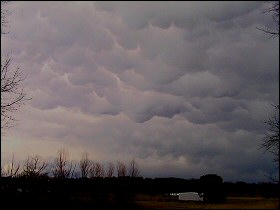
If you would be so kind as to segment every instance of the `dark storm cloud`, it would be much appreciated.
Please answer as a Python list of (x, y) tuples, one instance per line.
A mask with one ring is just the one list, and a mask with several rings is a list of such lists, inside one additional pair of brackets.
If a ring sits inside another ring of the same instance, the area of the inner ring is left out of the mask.
[(145, 176), (173, 176), (192, 177), (214, 172), (223, 175), (226, 179), (263, 180), (264, 174), (275, 173), (268, 154), (263, 155), (258, 146), (266, 127), (263, 123), (269, 115), (272, 109), (269, 103), (279, 103), (279, 38), (271, 39), (255, 28), (271, 26), (271, 17), (260, 13), (270, 5), (265, 2), (66, 2), (11, 2), (9, 6), (13, 10), (10, 34), (1, 37), (3, 52), (12, 52), (14, 60), (28, 74), (26, 85), (28, 92), (33, 98), (20, 116), (22, 122), (17, 129), (11, 132), (11, 138), (29, 142), (30, 153), (41, 147), (33, 142), (40, 141), (53, 142), (48, 150), (54, 155), (58, 144), (73, 148), (77, 158), (80, 151), (87, 150), (93, 154), (96, 159), (103, 161), (136, 158)]

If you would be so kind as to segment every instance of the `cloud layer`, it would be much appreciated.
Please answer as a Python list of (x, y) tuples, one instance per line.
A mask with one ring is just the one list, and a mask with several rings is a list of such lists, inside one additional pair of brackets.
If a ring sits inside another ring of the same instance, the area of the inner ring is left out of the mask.
[(176, 176), (188, 178), (195, 177), (208, 173), (218, 173), (228, 180), (260, 181), (265, 179), (264, 175), (276, 173), (269, 154), (264, 154), (258, 148), (266, 128), (263, 122), (270, 114), (272, 110), (271, 103), (279, 104), (279, 38), (272, 39), (255, 28), (272, 26), (271, 17), (260, 13), (270, 5), (262, 2), (10, 2), (9, 7), (13, 12), (10, 18), (10, 34), (1, 37), (1, 52), (12, 52), (13, 59), (27, 75), (26, 87), (29, 94), (33, 99), (17, 115), (20, 120), (20, 125), (10, 131), (2, 142), (2, 157), (6, 162), (13, 152), (23, 159), (40, 151), (46, 157), (55, 155), (59, 147), (65, 147), (73, 153), (73, 157), (78, 159), (83, 151), (89, 152), (93, 159), (101, 161), (129, 160), (134, 157), (138, 161), (144, 176)]

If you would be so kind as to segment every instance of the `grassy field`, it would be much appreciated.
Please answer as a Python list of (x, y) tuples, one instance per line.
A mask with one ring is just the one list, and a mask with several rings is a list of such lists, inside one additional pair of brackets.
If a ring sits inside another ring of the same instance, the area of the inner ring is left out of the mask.
[(201, 202), (189, 201), (179, 201), (174, 199), (166, 200), (166, 198), (160, 197), (150, 197), (150, 200), (146, 195), (138, 197), (136, 202), (141, 208), (146, 209), (279, 209), (279, 198), (268, 198), (270, 199), (258, 197), (228, 197), (224, 203), (210, 204), (205, 203)]

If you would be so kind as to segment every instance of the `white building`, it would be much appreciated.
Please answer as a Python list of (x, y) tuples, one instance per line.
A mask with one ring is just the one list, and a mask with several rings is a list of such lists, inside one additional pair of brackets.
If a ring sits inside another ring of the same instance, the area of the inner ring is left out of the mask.
[(177, 195), (179, 196), (179, 200), (190, 201), (203, 201), (203, 196), (196, 192), (184, 192), (182, 193), (178, 193)]

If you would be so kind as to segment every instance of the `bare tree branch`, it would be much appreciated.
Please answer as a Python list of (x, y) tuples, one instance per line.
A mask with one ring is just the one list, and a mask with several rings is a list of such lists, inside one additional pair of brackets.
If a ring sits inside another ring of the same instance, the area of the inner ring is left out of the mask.
[(22, 105), (24, 105), (27, 100), (30, 100), (30, 98), (27, 98), (27, 94), (25, 92), (24, 88), (22, 87), (22, 83), (25, 79), (25, 78), (22, 74), (22, 73), (18, 67), (16, 68), (12, 68), (11, 65), (11, 59), (12, 58), (8, 57), (3, 61), (3, 63), (1, 59), (1, 129), (3, 128), (7, 128), (12, 126), (15, 119), (13, 115)]
[(274, 108), (274, 112), (272, 116), (264, 123), (268, 125), (268, 129), (263, 140), (263, 142), (261, 146), (267, 151), (271, 152), (274, 156), (274, 161), (279, 163), (279, 105), (272, 105)]
[[(3, 130), (14, 126), (16, 121), (14, 114), (21, 106), (25, 104), (26, 101), (32, 99), (27, 97), (27, 95), (23, 86), (23, 83), (26, 78), (22, 73), (19, 67), (12, 66), (12, 58), (8, 55), (3, 57), (1, 53), (1, 135), (3, 134)], [(8, 2), (4, 1), (5, 2), (1, 1), (1, 34), (8, 34), (5, 30), (7, 27), (9, 22), (7, 16), (10, 14), (8, 10), (3, 7)]]
[(271, 35), (271, 37), (274, 37), (279, 36), (279, 2), (275, 2), (272, 6), (262, 13), (271, 13), (272, 18), (276, 26), (276, 29), (272, 29), (268, 28), (265, 29), (257, 27), (258, 30), (262, 31), (267, 34)]

